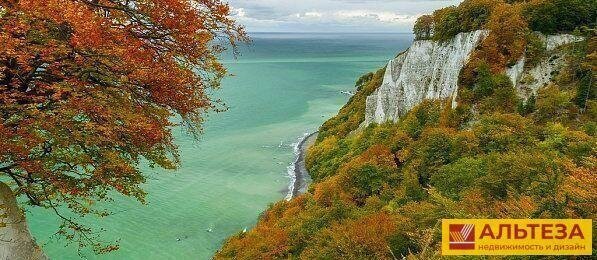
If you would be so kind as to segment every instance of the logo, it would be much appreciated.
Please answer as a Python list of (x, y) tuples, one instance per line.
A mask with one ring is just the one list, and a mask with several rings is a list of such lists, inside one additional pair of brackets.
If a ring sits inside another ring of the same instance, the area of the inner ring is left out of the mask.
[(471, 250), (475, 249), (475, 226), (472, 224), (450, 224), (449, 227), (450, 236), (449, 237), (449, 248), (452, 250)]
[(591, 219), (443, 219), (442, 224), (442, 255), (446, 256), (467, 255), (588, 255), (593, 255), (593, 231)]

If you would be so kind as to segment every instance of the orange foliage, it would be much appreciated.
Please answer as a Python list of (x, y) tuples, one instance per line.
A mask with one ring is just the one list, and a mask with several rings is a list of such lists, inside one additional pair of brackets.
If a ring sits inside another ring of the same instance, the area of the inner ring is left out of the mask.
[(531, 217), (533, 213), (538, 210), (538, 206), (535, 199), (529, 196), (524, 195), (518, 196), (514, 195), (510, 193), (506, 201), (496, 201), (493, 206), (493, 210), (496, 214), (495, 217), (499, 218), (503, 218), (522, 219)]
[(377, 213), (360, 219), (336, 224), (324, 230), (313, 239), (312, 245), (303, 252), (300, 257), (302, 259), (317, 259), (321, 258), (330, 259), (359, 259), (366, 256), (376, 259), (388, 259), (395, 258), (389, 244), (389, 239), (397, 229), (397, 224), (392, 216), (386, 213)]
[(313, 197), (317, 203), (323, 206), (331, 206), (334, 201), (338, 200), (343, 201), (346, 203), (350, 203), (352, 200), (351, 195), (343, 191), (343, 188), (345, 184), (342, 180), (340, 176), (334, 176), (318, 184), (315, 188)]
[[(0, 5), (0, 154), (0, 177), (10, 177), (21, 194), (25, 193), (34, 205), (55, 208), (64, 203), (79, 215), (89, 213), (87, 200), (107, 200), (112, 189), (143, 201), (145, 192), (138, 186), (146, 180), (136, 165), (144, 158), (154, 165), (170, 169), (177, 167), (178, 158), (171, 131), (175, 125), (169, 121), (172, 116), (179, 116), (192, 133), (200, 134), (204, 112), (222, 107), (209, 96), (210, 88), (216, 88), (227, 70), (217, 61), (218, 54), (228, 45), (236, 46), (237, 42), (247, 40), (245, 33), (230, 17), (230, 7), (218, 0), (147, 0), (2, 0)], [(68, 218), (64, 219), (74, 232), (86, 230)]]
[(349, 194), (353, 195), (353, 200), (362, 203), (364, 198), (370, 195), (380, 193), (384, 189), (385, 185), (393, 176), (396, 172), (396, 163), (393, 155), (389, 148), (382, 145), (375, 145), (359, 156), (343, 165), (338, 174), (339, 178), (338, 182), (344, 184)]
[(289, 238), (287, 233), (282, 229), (274, 226), (260, 225), (246, 233), (237, 235), (239, 239), (232, 238), (227, 245), (227, 250), (225, 254), (221, 254), (215, 257), (215, 259), (278, 259), (287, 257), (290, 246), (288, 242)]
[(410, 202), (401, 207), (398, 211), (401, 217), (405, 218), (405, 223), (401, 225), (401, 229), (412, 231), (417, 229), (417, 227), (423, 228), (426, 227), (432, 227), (443, 217), (441, 208), (437, 205), (429, 202), (424, 201), (422, 202)]
[[(507, 65), (513, 64), (524, 54), (526, 43), (526, 36), (529, 32), (528, 25), (522, 14), (522, 5), (497, 4), (494, 8), (487, 24), (486, 27), (490, 32), (489, 36), (482, 42), (481, 49), (475, 52), (472, 60), (483, 60), (490, 65), (492, 72), (497, 74), (503, 72)], [(468, 66), (474, 66), (478, 61)]]
[(486, 199), (484, 195), (484, 191), (479, 188), (475, 188), (464, 191), (461, 199), (458, 204), (458, 207), (464, 211), (470, 218), (488, 218), (492, 216), (492, 212), (491, 201)]
[(566, 215), (570, 218), (584, 218), (597, 219), (597, 192), (597, 179), (594, 174), (597, 173), (597, 159), (593, 157), (586, 159), (593, 165), (588, 167), (580, 167), (576, 166), (572, 163), (566, 163), (565, 166), (569, 172), (562, 184), (562, 189), (558, 192), (558, 196), (565, 199), (566, 205)]
[[(372, 165), (391, 167), (395, 166), (392, 154), (389, 148), (382, 145), (375, 145), (370, 148), (355, 160), (351, 163), (358, 164), (374, 164)], [(348, 167), (350, 166), (345, 166)]]

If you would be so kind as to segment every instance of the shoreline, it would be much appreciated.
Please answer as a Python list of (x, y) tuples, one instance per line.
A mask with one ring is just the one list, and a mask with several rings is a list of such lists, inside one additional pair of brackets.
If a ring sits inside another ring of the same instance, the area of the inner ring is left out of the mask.
[(295, 149), (296, 149), (297, 156), (292, 166), (293, 170), (293, 174), (291, 184), (289, 188), (289, 192), (287, 198), (289, 200), (298, 196), (306, 192), (308, 188), (309, 183), (311, 182), (311, 178), (306, 168), (305, 161), (306, 153), (310, 146), (314, 144), (318, 135), (318, 131), (305, 136), (297, 145)]

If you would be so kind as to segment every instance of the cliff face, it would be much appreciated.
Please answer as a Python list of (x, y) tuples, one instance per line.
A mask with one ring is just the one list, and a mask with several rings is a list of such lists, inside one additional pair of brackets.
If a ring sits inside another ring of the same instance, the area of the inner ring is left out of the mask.
[[(452, 99), (452, 105), (455, 106), (458, 89), (457, 84), (460, 71), (465, 66), (473, 51), (487, 35), (488, 31), (479, 30), (467, 33), (461, 33), (451, 40), (443, 43), (431, 41), (416, 41), (408, 50), (389, 61), (382, 85), (371, 95), (367, 98), (365, 125), (390, 121), (396, 122), (403, 115), (426, 99)], [(550, 36), (539, 35), (545, 44), (547, 56), (534, 67), (525, 69), (525, 57), (521, 58), (519, 62), (506, 70), (506, 74), (510, 77), (519, 94), (524, 98), (536, 93), (539, 88), (549, 83), (558, 70), (563, 66), (563, 55), (555, 50), (560, 46), (583, 40), (581, 37), (563, 34)]]
[(545, 46), (547, 56), (542, 59), (538, 64), (530, 68), (525, 69), (526, 59), (524, 56), (513, 66), (505, 71), (507, 75), (508, 75), (520, 96), (524, 98), (529, 98), (532, 94), (536, 95), (538, 90), (552, 81), (557, 72), (562, 69), (565, 63), (564, 54), (557, 50), (558, 47), (575, 42), (583, 41), (584, 38), (566, 34), (543, 36), (545, 35), (538, 34)]
[(403, 115), (425, 99), (443, 99), (451, 97), (455, 100), (459, 73), (476, 47), (488, 35), (487, 31), (480, 30), (472, 32), (459, 34), (451, 40), (443, 43), (428, 40), (424, 41), (417, 41), (406, 51), (388, 63), (382, 85), (377, 91), (367, 98), (365, 124), (382, 123), (388, 121), (397, 121), (399, 117)]
[(0, 181), (0, 260), (26, 259), (29, 260), (43, 260), (47, 259), (39, 247), (35, 242), (30, 233), (27, 226), (24, 215), (18, 207), (14, 196), (10, 188), (5, 184)]

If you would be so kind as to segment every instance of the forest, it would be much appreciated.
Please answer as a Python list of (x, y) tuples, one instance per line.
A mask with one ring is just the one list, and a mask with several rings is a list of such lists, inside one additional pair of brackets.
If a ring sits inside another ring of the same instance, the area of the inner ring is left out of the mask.
[[(466, 0), (458, 6), (445, 8), (419, 18), (413, 30), (418, 40), (444, 41), (462, 32), (484, 29), (490, 32), (472, 55), (467, 65), (460, 71), (458, 106), (453, 109), (446, 100), (428, 100), (415, 107), (398, 121), (361, 127), (365, 117), (365, 99), (381, 85), (385, 69), (364, 75), (356, 83), (358, 91), (338, 113), (321, 127), (317, 142), (309, 151), (306, 161), (314, 182), (307, 193), (290, 201), (277, 202), (264, 212), (253, 230), (232, 236), (216, 255), (216, 259), (273, 259), (277, 258), (318, 259), (431, 259), (441, 257), (441, 219), (504, 218), (597, 218), (597, 105), (595, 83), (597, 68), (597, 39), (595, 32), (597, 0), (542, 0), (520, 1)], [(525, 55), (529, 67), (545, 58), (545, 45), (538, 39), (536, 31), (546, 34), (568, 33), (584, 37), (583, 41), (560, 47), (566, 55), (563, 68), (550, 83), (528, 98), (519, 96), (504, 70)]]

